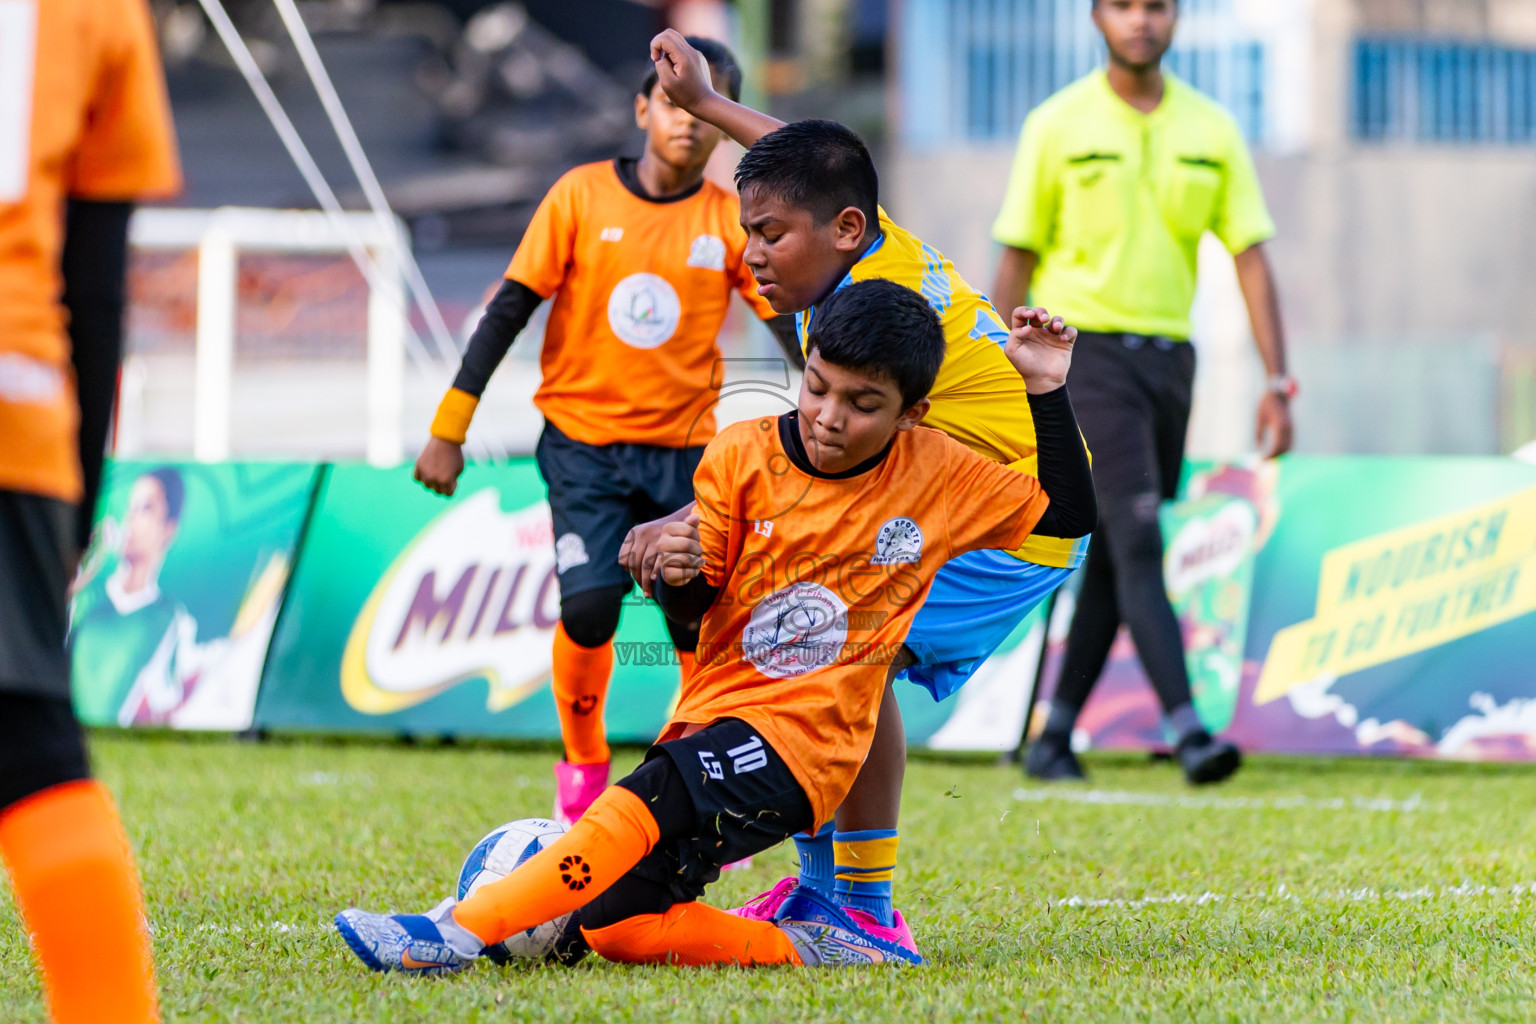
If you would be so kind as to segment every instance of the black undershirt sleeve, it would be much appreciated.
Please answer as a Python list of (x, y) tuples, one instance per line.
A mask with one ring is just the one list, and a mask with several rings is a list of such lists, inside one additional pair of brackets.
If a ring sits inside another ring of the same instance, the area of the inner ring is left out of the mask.
[(658, 575), (653, 588), (654, 597), (664, 614), (673, 621), (682, 624), (692, 624), (698, 622), (715, 601), (718, 596), (720, 588), (709, 583), (701, 572), (687, 583), (680, 586), (666, 584)]
[(488, 381), (543, 299), (532, 289), (518, 281), (507, 279), (492, 299), (469, 341), (453, 386), (477, 398), (481, 396)]
[(120, 201), (106, 202), (71, 198), (67, 205), (64, 245), (61, 260), (63, 283), (62, 302), (68, 312), (71, 359), (76, 379), (80, 414), (78, 444), (85, 491), (79, 507), (76, 541), (82, 551), (89, 540), (99, 490), (122, 353), (128, 225), (134, 204)]
[(1077, 538), (1091, 533), (1097, 523), (1098, 514), (1089, 458), (1077, 424), (1066, 386), (1045, 394), (1028, 396), (1037, 442), (1038, 478), (1051, 503), (1032, 532), (1039, 537)]

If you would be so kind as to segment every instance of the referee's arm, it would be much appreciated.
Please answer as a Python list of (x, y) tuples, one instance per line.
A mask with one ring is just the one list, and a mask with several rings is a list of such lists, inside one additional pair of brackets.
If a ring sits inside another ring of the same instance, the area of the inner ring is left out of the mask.
[(1005, 318), (1011, 315), (1012, 310), (1024, 305), (1039, 261), (1038, 253), (1029, 249), (1022, 249), (1007, 245), (1001, 245), (997, 272), (991, 294), (994, 307)]
[(1256, 414), (1255, 440), (1265, 457), (1279, 456), (1291, 448), (1294, 430), (1290, 412), (1285, 340), (1276, 284), (1264, 243), (1275, 234), (1275, 225), (1267, 210), (1252, 157), (1235, 126), (1231, 126), (1222, 199), (1211, 230), (1233, 256), (1238, 281), (1249, 315), (1253, 336), (1270, 384), (1261, 397)]

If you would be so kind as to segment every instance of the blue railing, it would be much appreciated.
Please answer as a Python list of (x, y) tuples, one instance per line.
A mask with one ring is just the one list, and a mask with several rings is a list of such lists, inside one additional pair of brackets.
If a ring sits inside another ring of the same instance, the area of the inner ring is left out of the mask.
[(1366, 141), (1471, 144), (1536, 144), (1536, 51), (1488, 44), (1406, 38), (1364, 38), (1355, 42), (1351, 128), (1355, 138)]
[[(955, 142), (1012, 139), (1027, 113), (1051, 94), (1105, 62), (1104, 45), (1090, 18), (1091, 0), (906, 0), (903, 7), (900, 61), (903, 141), (921, 147)], [(1186, 45), (1177, 37), (1165, 65), (1175, 74), (1228, 107), (1249, 140), (1264, 141), (1269, 120), (1266, 114), (1266, 53), (1263, 43), (1229, 32), (1231, 0), (1183, 0), (1180, 13), (1184, 25), (1198, 24), (1204, 31), (1190, 33), (1197, 40)]]

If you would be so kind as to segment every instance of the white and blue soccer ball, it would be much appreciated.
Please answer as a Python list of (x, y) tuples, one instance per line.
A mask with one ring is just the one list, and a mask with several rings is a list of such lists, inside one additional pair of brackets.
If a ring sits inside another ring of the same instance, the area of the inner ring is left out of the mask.
[[(565, 826), (549, 819), (529, 818), (510, 822), (495, 829), (478, 842), (468, 855), (460, 871), (457, 889), (459, 901), (464, 900), (486, 885), (502, 879), (523, 863), (559, 839), (567, 830)], [(482, 953), (501, 965), (513, 959), (555, 959), (571, 963), (586, 951), (571, 913), (549, 922), (543, 923), (486, 948)]]

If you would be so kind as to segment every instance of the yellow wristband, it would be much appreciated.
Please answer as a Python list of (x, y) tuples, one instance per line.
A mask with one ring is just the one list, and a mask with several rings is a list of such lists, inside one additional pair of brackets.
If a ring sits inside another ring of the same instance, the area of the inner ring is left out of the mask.
[(433, 437), (461, 445), (465, 443), (468, 427), (477, 408), (479, 399), (457, 388), (450, 388), (442, 399), (430, 428), (430, 432)]

